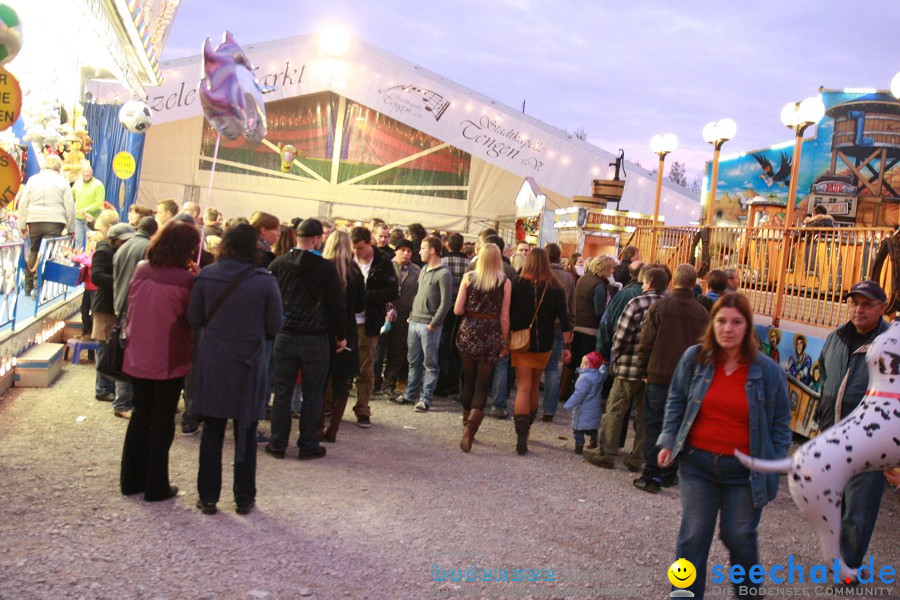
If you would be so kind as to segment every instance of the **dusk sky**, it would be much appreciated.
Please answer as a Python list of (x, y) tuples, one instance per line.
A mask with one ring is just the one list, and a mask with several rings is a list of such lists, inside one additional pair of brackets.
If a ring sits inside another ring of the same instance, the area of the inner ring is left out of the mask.
[(569, 132), (584, 128), (588, 141), (613, 153), (623, 147), (627, 158), (652, 169), (658, 158), (649, 151), (649, 138), (658, 133), (675, 133), (680, 147), (666, 160), (686, 162), (689, 176), (700, 174), (713, 149), (701, 139), (703, 124), (728, 116), (737, 121), (738, 135), (724, 146), (723, 155), (766, 147), (792, 137), (778, 117), (784, 104), (816, 94), (820, 86), (830, 90), (851, 87), (889, 88), (892, 77), (900, 70), (900, 3), (894, 0), (860, 2), (828, 0), (800, 2), (759, 0), (755, 2), (645, 1), (456, 0), (452, 2), (381, 0), (332, 0), (320, 3), (232, 0), (205, 1), (183, 0), (163, 55), (164, 60), (197, 55), (205, 36), (217, 41), (228, 28), (242, 45), (307, 34), (332, 24), (342, 25), (353, 35), (520, 111), (524, 99), (526, 114)]

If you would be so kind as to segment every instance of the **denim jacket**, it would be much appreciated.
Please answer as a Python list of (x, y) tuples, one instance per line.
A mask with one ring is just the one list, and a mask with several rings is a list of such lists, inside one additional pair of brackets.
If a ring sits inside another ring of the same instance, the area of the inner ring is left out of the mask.
[[(791, 441), (790, 412), (788, 404), (786, 375), (780, 366), (762, 353), (757, 353), (756, 359), (750, 366), (745, 390), (749, 403), (750, 455), (756, 458), (771, 459), (780, 459), (785, 457)], [(669, 389), (662, 432), (657, 441), (658, 447), (671, 449), (673, 460), (683, 448), (713, 377), (715, 366), (695, 362), (701, 346), (695, 345), (687, 349), (679, 362)], [(778, 488), (778, 475), (773, 473), (762, 473), (751, 471), (750, 478), (754, 506), (761, 507), (774, 498)]]

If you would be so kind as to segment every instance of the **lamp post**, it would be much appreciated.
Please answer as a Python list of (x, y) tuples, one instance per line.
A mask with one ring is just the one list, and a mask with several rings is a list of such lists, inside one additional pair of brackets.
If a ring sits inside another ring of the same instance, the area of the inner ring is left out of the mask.
[(719, 158), (721, 146), (727, 141), (733, 138), (736, 133), (736, 124), (731, 118), (725, 118), (718, 121), (708, 123), (703, 129), (702, 133), (704, 140), (714, 146), (714, 151), (710, 187), (710, 192), (706, 199), (706, 207), (705, 222), (708, 227), (714, 226), (715, 204), (716, 190), (717, 186)]
[(810, 126), (816, 123), (824, 116), (825, 108), (821, 99), (817, 95), (796, 103), (789, 103), (781, 110), (781, 119), (783, 124), (795, 132), (795, 141), (792, 159), (791, 174), (786, 210), (785, 227), (793, 226), (795, 204), (802, 146), (802, 137), (805, 130)]
[(795, 202), (797, 190), (797, 180), (799, 176), (803, 134), (808, 127), (816, 123), (824, 116), (825, 108), (820, 97), (815, 96), (796, 103), (789, 103), (781, 110), (781, 119), (783, 124), (795, 132), (795, 141), (792, 159), (791, 172), (784, 225), (784, 239), (785, 243), (781, 244), (781, 256), (779, 276), (777, 280), (775, 296), (775, 305), (773, 313), (773, 325), (778, 327), (780, 320), (780, 315), (783, 305), (783, 295), (787, 271), (792, 247), (790, 232), (790, 228), (794, 226), (794, 220)]
[(658, 223), (664, 167), (664, 163), (666, 155), (674, 151), (677, 147), (678, 142), (677, 138), (674, 134), (670, 134), (656, 135), (651, 138), (650, 145), (651, 151), (658, 155), (659, 159), (653, 218), (653, 241), (651, 249), (651, 262), (655, 262), (657, 257), (658, 247)]

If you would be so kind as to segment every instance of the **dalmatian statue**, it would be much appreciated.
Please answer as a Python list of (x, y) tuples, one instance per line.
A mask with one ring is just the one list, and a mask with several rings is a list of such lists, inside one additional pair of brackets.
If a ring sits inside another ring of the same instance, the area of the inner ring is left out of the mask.
[(828, 565), (839, 559), (841, 580), (856, 579), (856, 570), (848, 567), (840, 553), (840, 529), (843, 489), (851, 478), (862, 472), (890, 470), (900, 465), (900, 320), (897, 320), (872, 343), (866, 354), (869, 373), (869, 386), (865, 396), (857, 408), (832, 427), (798, 448), (792, 456), (781, 460), (754, 459), (738, 451), (734, 454), (748, 468), (757, 471), (787, 473), (791, 496), (805, 517), (816, 529), (823, 555)]

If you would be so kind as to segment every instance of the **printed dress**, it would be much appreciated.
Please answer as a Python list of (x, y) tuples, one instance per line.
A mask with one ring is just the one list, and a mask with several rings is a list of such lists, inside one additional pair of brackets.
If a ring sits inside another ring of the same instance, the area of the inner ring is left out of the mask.
[(480, 362), (494, 362), (498, 359), (501, 347), (501, 339), (502, 335), (499, 317), (501, 312), (505, 279), (496, 287), (487, 291), (479, 289), (474, 286), (474, 273), (469, 273), (466, 294), (465, 313), (457, 335), (457, 347), (461, 355)]

